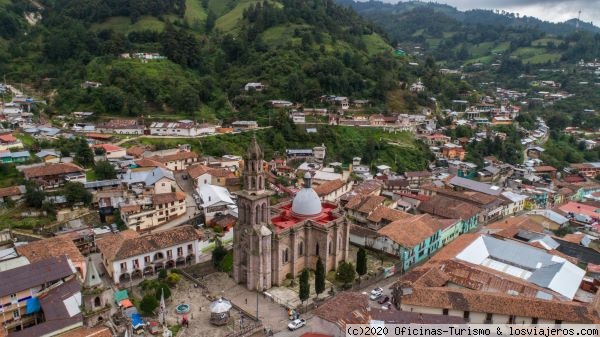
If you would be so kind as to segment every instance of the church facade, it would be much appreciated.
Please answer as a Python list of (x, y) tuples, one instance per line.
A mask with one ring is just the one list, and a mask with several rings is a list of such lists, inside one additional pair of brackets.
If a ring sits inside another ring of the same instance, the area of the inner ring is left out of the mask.
[(254, 138), (246, 153), (243, 175), (243, 190), (237, 192), (238, 214), (238, 222), (234, 228), (234, 253), (233, 276), (237, 283), (245, 284), (248, 289), (255, 290), (268, 289), (283, 282), (289, 276), (297, 276), (304, 268), (315, 269), (318, 256), (323, 261), (326, 271), (334, 270), (340, 262), (347, 259), (349, 246), (349, 226), (337, 204), (321, 201), (312, 187), (312, 177), (308, 172), (304, 177), (304, 185), (291, 202), (284, 203), (271, 207), (270, 202), (271, 191), (265, 188), (266, 174), (262, 151)]

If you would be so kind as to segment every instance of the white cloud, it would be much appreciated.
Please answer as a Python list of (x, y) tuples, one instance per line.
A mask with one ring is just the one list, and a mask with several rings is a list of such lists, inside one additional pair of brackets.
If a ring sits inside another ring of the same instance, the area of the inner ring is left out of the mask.
[[(577, 18), (579, 9), (582, 11), (581, 16), (582, 21), (588, 22), (600, 19), (600, 1), (594, 0), (437, 0), (436, 2), (448, 4), (462, 10), (481, 8), (482, 9), (497, 9), (535, 17), (545, 20), (556, 22), (562, 22), (573, 18)], [(396, 0), (382, 0), (389, 3), (396, 3)]]

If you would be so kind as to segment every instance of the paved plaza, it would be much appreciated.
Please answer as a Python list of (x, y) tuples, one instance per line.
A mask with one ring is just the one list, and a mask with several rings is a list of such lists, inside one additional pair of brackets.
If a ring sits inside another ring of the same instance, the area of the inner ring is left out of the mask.
[(279, 331), (285, 329), (288, 323), (288, 314), (286, 309), (282, 306), (272, 301), (261, 293), (257, 298), (257, 292), (249, 290), (242, 286), (237, 284), (226, 273), (214, 273), (205, 277), (203, 281), (207, 286), (210, 292), (214, 296), (222, 295), (244, 310), (256, 316), (257, 300), (258, 304), (259, 317), (265, 327), (272, 329), (274, 331)]

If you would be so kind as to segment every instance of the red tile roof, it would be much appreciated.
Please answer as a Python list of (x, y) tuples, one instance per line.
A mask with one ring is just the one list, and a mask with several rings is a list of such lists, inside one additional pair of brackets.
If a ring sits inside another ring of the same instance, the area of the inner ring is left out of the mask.
[(32, 178), (48, 176), (52, 176), (65, 174), (72, 173), (81, 173), (85, 171), (82, 168), (74, 164), (68, 163), (58, 163), (54, 164), (47, 164), (39, 166), (27, 168), (23, 170), (26, 179)]
[(187, 225), (161, 231), (157, 231), (139, 236), (135, 231), (129, 230), (121, 232), (112, 236), (107, 236), (100, 239), (96, 242), (98, 248), (109, 262), (125, 259), (131, 257), (148, 253), (180, 244), (200, 239), (203, 235), (191, 226)]
[(343, 180), (337, 179), (335, 180), (328, 181), (315, 187), (314, 188), (315, 193), (316, 192), (318, 196), (322, 197), (334, 192), (335, 191), (344, 187), (346, 183)]
[(335, 323), (353, 311), (360, 309), (366, 309), (369, 305), (369, 301), (367, 295), (355, 292), (341, 292), (334, 297), (328, 300), (313, 311), (313, 314), (321, 318), (330, 322)]
[(433, 235), (438, 231), (444, 229), (444, 225), (428, 214), (423, 214), (421, 215), (413, 216), (398, 220), (393, 222), (378, 230), (378, 234), (386, 236), (395, 242), (407, 248), (415, 247), (429, 237)]
[(21, 189), (18, 187), (20, 186), (9, 186), (11, 187), (1, 188), (0, 189), (0, 197), (4, 197), (17, 196), (22, 194)]
[(0, 142), (7, 143), (12, 143), (17, 141), (17, 139), (11, 134), (1, 134), (0, 137)]
[(179, 192), (165, 193), (155, 194), (152, 199), (154, 205), (168, 204), (172, 202), (184, 201), (186, 198), (186, 194), (183, 192), (181, 192), (177, 191)]

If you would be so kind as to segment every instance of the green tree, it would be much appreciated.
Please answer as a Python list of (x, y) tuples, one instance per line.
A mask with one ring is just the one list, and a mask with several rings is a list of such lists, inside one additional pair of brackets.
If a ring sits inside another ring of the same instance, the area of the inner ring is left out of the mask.
[(356, 277), (356, 273), (354, 265), (352, 263), (343, 261), (339, 264), (336, 276), (336, 280), (343, 283), (345, 285), (346, 285), (354, 281)]
[(310, 294), (309, 273), (308, 269), (306, 267), (302, 272), (300, 276), (299, 293), (299, 297), (302, 302), (303, 302), (309, 298)]
[(212, 252), (212, 258), (213, 266), (218, 267), (228, 252), (227, 251), (222, 245), (221, 241), (217, 238), (215, 242), (215, 247), (213, 251)]
[(167, 272), (165, 269), (161, 269), (159, 272), (158, 277), (159, 280), (165, 280), (167, 276), (168, 273)]
[(74, 161), (78, 164), (85, 167), (89, 167), (94, 165), (94, 154), (87, 142), (84, 138), (80, 138), (77, 142), (77, 149), (75, 154)]
[(173, 287), (178, 284), (181, 278), (181, 277), (179, 274), (175, 273), (172, 272), (171, 274), (170, 272), (166, 279), (167, 284), (171, 287)]
[(110, 162), (103, 160), (105, 161), (100, 161), (96, 163), (94, 169), (95, 175), (98, 180), (102, 180), (115, 179), (117, 176), (116, 172), (113, 166)]
[(319, 257), (316, 264), (315, 275), (315, 291), (318, 295), (324, 292), (325, 288), (325, 268), (323, 263), (320, 257)]
[(205, 23), (205, 26), (206, 32), (211, 32), (213, 29), (215, 25), (216, 21), (217, 18), (215, 13), (211, 10), (209, 10), (207, 16)]
[(120, 209), (119, 211), (118, 209), (114, 211), (112, 216), (113, 218), (113, 222), (117, 225), (117, 229), (120, 231), (123, 231), (128, 229), (128, 228), (121, 217)]
[(24, 197), (25, 197), (25, 202), (28, 207), (41, 208), (43, 204), (45, 198), (45, 194), (36, 184), (32, 182), (28, 182), (26, 185), (26, 189)]
[(171, 291), (167, 284), (163, 283), (159, 283), (156, 287), (155, 292), (155, 298), (158, 300), (160, 300), (162, 294), (164, 293), (164, 296), (165, 300), (169, 298), (171, 295)]
[(154, 311), (157, 307), (159, 303), (155, 296), (150, 295), (145, 295), (140, 303), (140, 308), (143, 314), (148, 316), (152, 315)]
[(357, 253), (356, 268), (356, 272), (361, 276), (365, 275), (367, 272), (367, 256), (366, 252), (364, 248), (360, 247)]
[(86, 190), (83, 184), (78, 182), (69, 182), (64, 185), (63, 190), (67, 203), (72, 206), (79, 203), (83, 203), (84, 205), (89, 206), (92, 200), (92, 194)]

